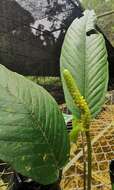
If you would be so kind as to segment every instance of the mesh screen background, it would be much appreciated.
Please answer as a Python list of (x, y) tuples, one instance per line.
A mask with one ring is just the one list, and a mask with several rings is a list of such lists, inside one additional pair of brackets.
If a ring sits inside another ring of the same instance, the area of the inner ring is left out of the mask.
[(76, 17), (81, 15), (81, 11), (78, 6), (73, 3), (72, 1), (68, 0), (0, 0), (0, 63), (4, 65), (10, 69), (24, 75), (52, 76), (59, 76), (59, 60), (61, 48), (65, 33), (69, 25), (72, 21)]

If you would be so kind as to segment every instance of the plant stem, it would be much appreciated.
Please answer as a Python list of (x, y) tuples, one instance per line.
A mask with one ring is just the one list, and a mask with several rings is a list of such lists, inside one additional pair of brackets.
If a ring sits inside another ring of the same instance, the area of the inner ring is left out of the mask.
[(88, 162), (88, 172), (87, 185), (87, 190), (91, 190), (91, 185), (92, 171), (92, 151), (91, 142), (90, 133), (88, 129), (85, 133), (86, 134), (87, 144), (87, 148)]
[(81, 133), (82, 139), (82, 143), (83, 153), (83, 157), (84, 171), (84, 190), (86, 190), (86, 158), (85, 147), (84, 140), (84, 136), (83, 132)]
[(104, 17), (104, 16), (108, 16), (112, 14), (114, 14), (114, 10), (108, 12), (106, 12), (97, 16), (98, 19)]

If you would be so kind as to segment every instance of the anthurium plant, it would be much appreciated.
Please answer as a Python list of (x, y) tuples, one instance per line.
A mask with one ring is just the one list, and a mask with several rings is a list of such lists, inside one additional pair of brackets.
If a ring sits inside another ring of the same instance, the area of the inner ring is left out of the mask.
[[(96, 117), (101, 110), (102, 106), (104, 103), (107, 89), (108, 81), (108, 70), (107, 53), (104, 39), (101, 33), (97, 30), (95, 26), (96, 22), (96, 16), (93, 10), (91, 11), (87, 10), (84, 12), (84, 16), (79, 19), (75, 19), (69, 28), (66, 34), (62, 49), (60, 62), (61, 62), (60, 69), (61, 67), (61, 75), (63, 86), (66, 102), (69, 109), (73, 115), (73, 128), (70, 135), (72, 140), (76, 142), (79, 131), (84, 132), (86, 136), (87, 141), (88, 153), (88, 170), (87, 189), (90, 190), (91, 188), (91, 150), (92, 152), (91, 145), (91, 138), (89, 128), (91, 119)], [(85, 180), (84, 185), (84, 190), (86, 189), (86, 178)]]
[[(25, 176), (29, 177), (38, 182), (45, 185), (53, 183), (58, 179), (60, 170), (67, 163), (69, 156), (69, 140), (64, 119), (56, 102), (46, 90), (18, 74), (10, 71), (0, 64), (0, 159), (8, 163), (18, 172)], [(79, 19), (74, 20), (68, 30), (63, 44), (61, 56), (61, 74), (64, 92), (67, 105), (73, 116), (73, 129), (70, 134), (71, 140), (75, 141), (77, 137), (78, 132), (81, 131), (85, 133), (87, 138), (88, 154), (88, 190), (91, 190), (91, 144), (89, 128), (91, 118), (95, 118), (100, 111), (105, 99), (108, 81), (108, 71), (107, 54), (104, 40), (102, 34), (97, 31), (95, 27), (96, 17), (95, 13), (92, 11), (85, 11), (84, 16)]]
[(59, 174), (59, 170), (67, 163), (69, 156), (69, 140), (64, 119), (62, 114), (59, 109), (58, 105), (48, 92), (44, 89), (31, 81), (16, 73), (10, 71), (6, 68), (0, 64), (0, 159), (4, 161), (9, 163), (13, 168), (15, 170), (23, 175), (31, 178), (35, 181), (41, 184), (47, 185), (53, 183), (58, 180)]

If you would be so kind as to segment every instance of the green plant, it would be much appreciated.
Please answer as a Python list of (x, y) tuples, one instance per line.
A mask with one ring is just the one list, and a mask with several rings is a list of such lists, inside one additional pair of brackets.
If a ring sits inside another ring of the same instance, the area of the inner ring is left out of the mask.
[(27, 76), (27, 78), (38, 84), (42, 86), (51, 85), (49, 86), (53, 85), (52, 86), (54, 85), (61, 86), (61, 82), (59, 77), (45, 77), (31, 76)]
[(58, 107), (55, 101), (46, 90), (29, 80), (20, 75), (10, 71), (4, 67), (5, 66), (0, 65), (0, 91), (1, 89), (0, 98), (0, 158), (11, 165), (15, 170), (25, 176), (30, 177), (34, 180), (44, 185), (53, 183), (58, 179), (59, 175), (59, 170), (65, 165), (68, 160), (69, 156), (69, 141), (63, 116)]
[[(68, 160), (69, 156), (69, 141), (64, 120), (62, 114), (59, 110), (58, 106), (54, 100), (49, 94), (48, 92), (41, 87), (28, 80), (22, 76), (8, 70), (4, 66), (0, 65), (0, 89), (1, 87), (0, 99), (0, 158), (10, 164), (18, 172), (25, 176), (31, 177), (34, 180), (42, 184), (49, 184), (55, 182), (59, 176), (59, 171), (65, 164)], [(91, 190), (91, 145), (89, 127), (91, 118), (96, 116), (100, 111), (104, 101), (107, 88), (108, 78), (108, 72), (107, 55), (104, 40), (102, 36), (95, 28), (95, 23), (96, 17), (93, 11), (85, 11), (85, 14), (82, 18), (74, 20), (67, 33), (65, 39), (62, 50), (61, 59), (61, 73), (64, 91), (67, 104), (73, 115), (73, 129), (70, 135), (71, 139), (76, 140), (79, 130), (85, 133), (87, 138), (88, 152), (88, 190)]]
[[(73, 137), (73, 142), (77, 138), (78, 132), (81, 131), (85, 133), (87, 141), (88, 153), (88, 172), (87, 189), (90, 190), (91, 188), (91, 142), (89, 128), (91, 118), (96, 117), (101, 110), (103, 104), (105, 100), (105, 95), (107, 90), (108, 78), (108, 71), (107, 54), (104, 39), (101, 33), (98, 32), (95, 27), (96, 20), (96, 16), (94, 11), (88, 11), (88, 10), (84, 12), (84, 16), (79, 19), (74, 20), (68, 30), (63, 44), (61, 56), (61, 75), (63, 86), (66, 102), (68, 107), (72, 113), (74, 118), (73, 123), (73, 129), (71, 132), (71, 140)], [(84, 182), (85, 186), (84, 189), (86, 189), (86, 180), (84, 177)], [(84, 175), (86, 178), (86, 170)], [(86, 168), (86, 166), (83, 167)]]

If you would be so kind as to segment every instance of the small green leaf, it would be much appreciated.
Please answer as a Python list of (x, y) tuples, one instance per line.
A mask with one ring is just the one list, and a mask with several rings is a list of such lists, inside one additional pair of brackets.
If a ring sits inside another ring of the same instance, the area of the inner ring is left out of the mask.
[(79, 125), (76, 125), (76, 127), (75, 125), (70, 133), (70, 138), (71, 142), (76, 143), (78, 136), (78, 135), (80, 131), (81, 130)]
[(63, 113), (63, 116), (66, 124), (71, 121), (73, 116), (72, 115)]

